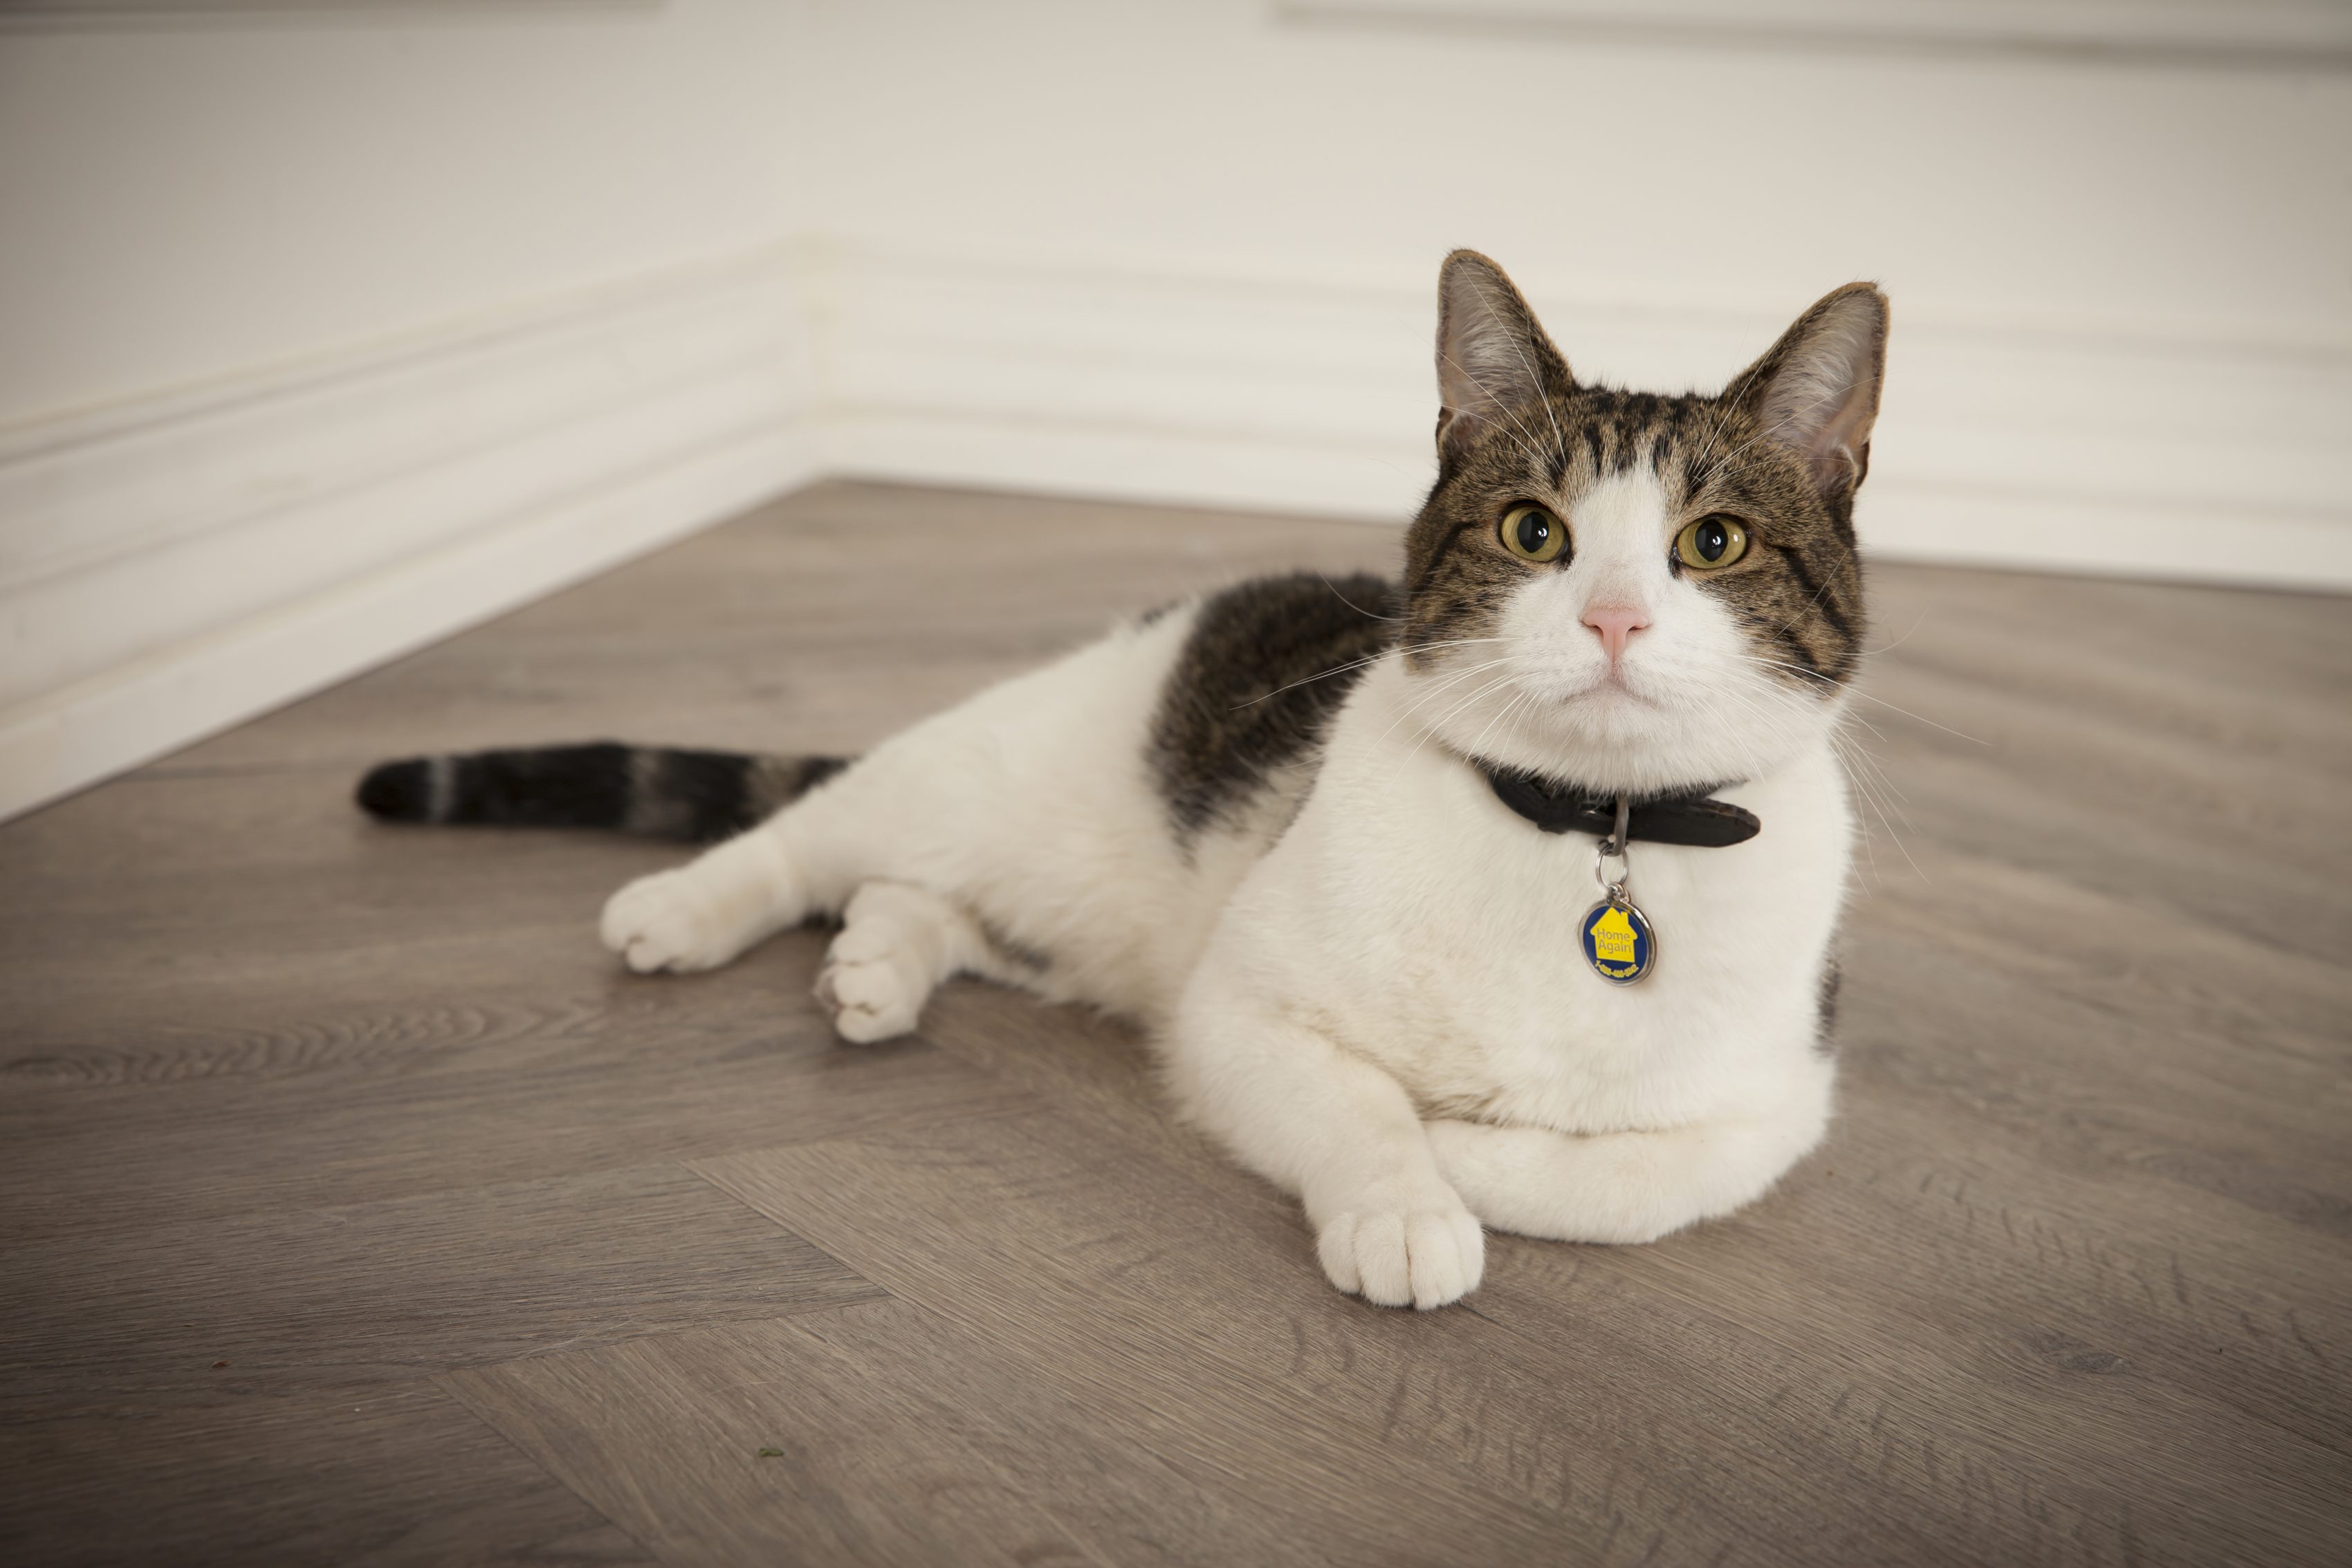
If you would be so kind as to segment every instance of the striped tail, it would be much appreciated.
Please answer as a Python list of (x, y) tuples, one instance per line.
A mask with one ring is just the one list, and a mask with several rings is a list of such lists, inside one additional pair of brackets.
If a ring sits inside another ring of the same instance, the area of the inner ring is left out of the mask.
[(599, 829), (666, 839), (711, 842), (749, 829), (847, 766), (846, 759), (826, 757), (789, 758), (600, 743), (393, 760), (373, 768), (358, 785), (356, 802), (370, 814), (388, 821)]

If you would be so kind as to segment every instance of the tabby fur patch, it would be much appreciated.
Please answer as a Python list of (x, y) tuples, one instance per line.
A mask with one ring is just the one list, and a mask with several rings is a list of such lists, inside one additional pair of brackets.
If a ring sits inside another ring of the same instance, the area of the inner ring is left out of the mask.
[(825, 757), (784, 757), (633, 746), (611, 741), (533, 748), (514, 748), (390, 761), (372, 768), (357, 787), (358, 804), (380, 820), (409, 822), (597, 829), (662, 839), (706, 842), (726, 838), (755, 825), (847, 766), (845, 759)]
[(1364, 665), (1392, 643), (1391, 586), (1366, 573), (1332, 579), (1310, 573), (1246, 580), (1202, 601), (1185, 643), (1164, 684), (1150, 732), (1149, 749), (1153, 776), (1181, 841), (1187, 841), (1252, 804), (1279, 769), (1309, 758)]

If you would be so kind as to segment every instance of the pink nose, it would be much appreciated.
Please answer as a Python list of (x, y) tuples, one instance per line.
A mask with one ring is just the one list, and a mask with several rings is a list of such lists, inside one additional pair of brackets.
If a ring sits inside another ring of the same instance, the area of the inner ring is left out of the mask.
[(1652, 622), (1643, 609), (1623, 605), (1604, 604), (1590, 606), (1580, 619), (1598, 634), (1612, 665), (1622, 660), (1633, 633), (1648, 627)]

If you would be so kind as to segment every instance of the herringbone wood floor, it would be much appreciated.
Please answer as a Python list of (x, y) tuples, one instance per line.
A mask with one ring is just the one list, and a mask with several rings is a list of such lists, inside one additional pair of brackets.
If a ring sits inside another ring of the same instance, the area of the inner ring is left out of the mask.
[(866, 1051), (836, 1046), (806, 997), (824, 936), (796, 932), (706, 978), (632, 978), (594, 944), (600, 899), (674, 851), (600, 837), (386, 830), (347, 803), (362, 765), (389, 754), (609, 735), (725, 746), (849, 751), (1133, 610), (1255, 569), (1385, 566), (1392, 536), (1360, 526), (845, 485), (813, 491), (0, 830), (0, 1554), (12, 1563), (690, 1563), (2342, 1562), (2352, 1551), (2352, 831), (2351, 616), (2340, 600), (1887, 567), (1875, 573), (1871, 849), (1846, 932), (1843, 1116), (1828, 1147), (1747, 1215), (1642, 1249), (1496, 1241), (1472, 1306), (1426, 1317), (1363, 1307), (1322, 1284), (1293, 1210), (1166, 1122), (1123, 1028), (964, 982), (938, 997), (919, 1039)]

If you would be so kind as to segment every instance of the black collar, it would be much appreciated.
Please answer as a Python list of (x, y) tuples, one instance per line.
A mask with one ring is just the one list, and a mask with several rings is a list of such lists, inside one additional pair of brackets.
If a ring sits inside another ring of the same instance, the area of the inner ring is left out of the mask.
[[(1709, 798), (1707, 788), (1679, 794), (1631, 798), (1627, 838), (1699, 847), (1722, 847), (1742, 842), (1760, 831), (1760, 819), (1741, 807)], [(1574, 831), (1605, 837), (1614, 833), (1619, 795), (1603, 789), (1548, 779), (1533, 774), (1474, 762), (1484, 772), (1497, 797), (1513, 810), (1549, 834)]]

